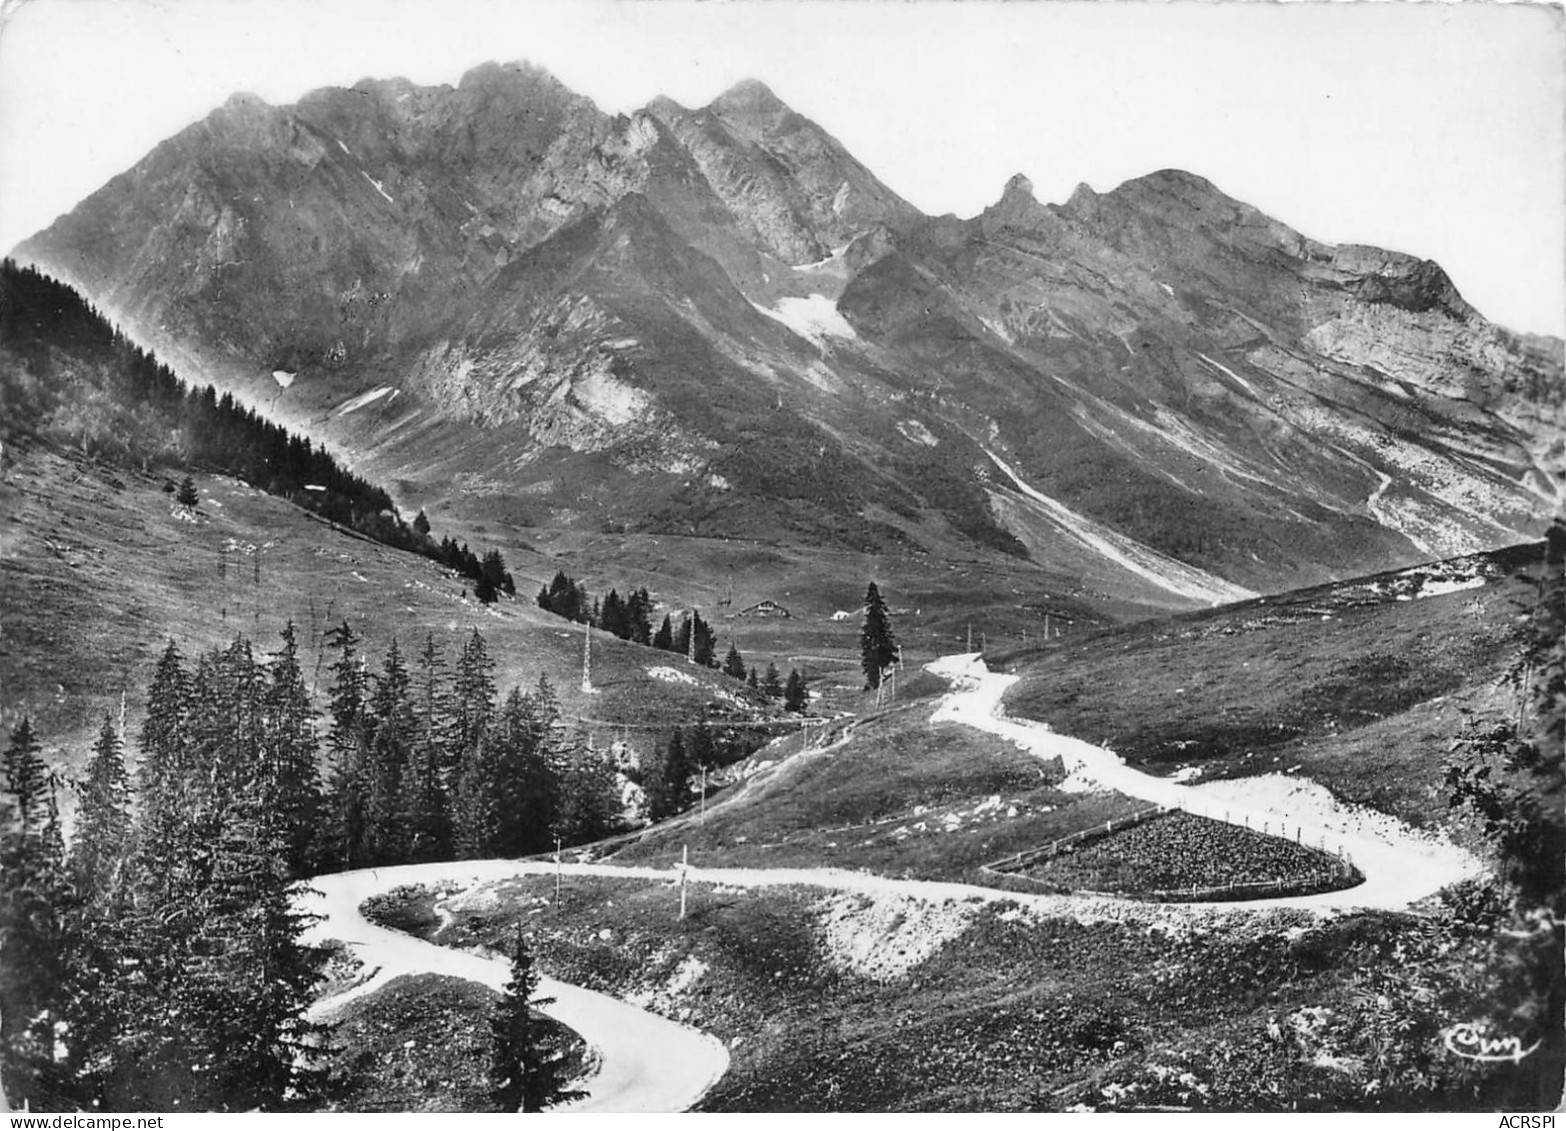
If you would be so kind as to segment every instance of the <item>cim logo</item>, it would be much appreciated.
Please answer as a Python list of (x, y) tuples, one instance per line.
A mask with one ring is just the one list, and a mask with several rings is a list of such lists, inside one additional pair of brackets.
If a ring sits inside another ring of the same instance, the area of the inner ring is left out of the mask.
[(1443, 1035), (1443, 1042), (1447, 1050), (1460, 1058), (1489, 1063), (1510, 1061), (1516, 1064), (1539, 1048), (1539, 1040), (1525, 1047), (1521, 1039), (1513, 1036), (1490, 1036), (1473, 1023), (1461, 1023), (1447, 1030)]

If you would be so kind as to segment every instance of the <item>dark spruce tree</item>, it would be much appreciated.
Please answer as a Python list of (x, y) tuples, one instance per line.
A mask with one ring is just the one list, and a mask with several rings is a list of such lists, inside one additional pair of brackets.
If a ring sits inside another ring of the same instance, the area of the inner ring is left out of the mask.
[(651, 616), (653, 607), (651, 598), (647, 588), (643, 587), (634, 591), (627, 601), (627, 619), (629, 630), (629, 638), (632, 642), (644, 645), (650, 644), (652, 640)]
[(535, 1013), (534, 1006), (550, 1005), (553, 999), (537, 998), (539, 979), (524, 932), (518, 923), (511, 948), (511, 975), (492, 1014), (489, 1075), (491, 1101), (503, 1112), (537, 1112), (584, 1097), (588, 1093), (568, 1087), (573, 1073), (556, 1027)]
[(761, 687), (764, 694), (773, 699), (781, 699), (784, 694), (784, 686), (783, 681), (774, 662), (769, 662)]
[(621, 639), (629, 639), (631, 634), (628, 609), (625, 602), (614, 588), (602, 600), (597, 620), (597, 626)]
[(406, 862), (410, 832), (402, 819), (403, 786), (414, 738), (415, 722), (411, 697), (411, 680), (397, 642), (394, 637), (388, 648), (381, 671), (376, 677), (370, 707), (373, 724), (365, 808), (365, 841), (368, 863), (376, 865)]
[(275, 792), (262, 800), (273, 810), (286, 843), (286, 860), (291, 876), (301, 878), (315, 871), (315, 852), (323, 808), (312, 707), (302, 676), (294, 627), (290, 621), (282, 631), (282, 647), (271, 659), (264, 699), (266, 757), (272, 769), (264, 782)]
[(193, 478), (187, 475), (183, 478), (176, 495), (176, 502), (187, 508), (195, 508), (199, 502), (199, 495)]
[[(163, 750), (164, 801), (143, 811), (127, 898), (107, 937), (117, 951), (106, 964), (82, 963), (90, 1006), (72, 1020), (76, 1055), (98, 1106), (108, 1110), (279, 1110), (309, 1097), (321, 1081), (308, 1053), (321, 1036), (304, 1018), (325, 957), (301, 941), (306, 924), (294, 909), (295, 807), (282, 801), (293, 789), (287, 746), (296, 725), (286, 705), (298, 691), (289, 672), (286, 637), (284, 653), (268, 670), (255, 661), (245, 640), (199, 658), (185, 694), (184, 716), (171, 702), (149, 702), (143, 746), (178, 743), (182, 750)], [(161, 697), (181, 692), (176, 664), (164, 662), (153, 684)], [(185, 780), (170, 787), (173, 766)]]
[(746, 668), (742, 657), (735, 643), (732, 642), (725, 659), (722, 668), (723, 672), (730, 677), (742, 680), (746, 678)]
[(131, 835), (128, 780), (120, 738), (109, 716), (105, 714), (86, 772), (79, 803), (77, 825), (70, 856), (70, 873), (78, 890), (107, 896), (118, 888), (122, 866), (128, 854)]
[(674, 651), (674, 635), (670, 615), (666, 614), (651, 641), (652, 647), (665, 651)]
[(622, 802), (616, 773), (607, 756), (596, 748), (588, 737), (579, 733), (571, 737), (566, 749), (560, 791), (558, 831), (565, 844), (591, 843), (620, 831), (622, 826)]
[(879, 687), (886, 672), (898, 658), (898, 650), (887, 607), (874, 581), (868, 585), (865, 597), (864, 612), (860, 635), (861, 664), (866, 680), (866, 688), (873, 690)]
[(690, 777), (692, 772), (692, 761), (682, 732), (678, 729), (673, 732), (667, 745), (653, 757), (643, 771), (643, 785), (645, 793), (648, 819), (653, 822), (662, 821), (688, 808), (691, 803)]
[(447, 676), (445, 656), (432, 636), (429, 632), (418, 658), (413, 679), (414, 734), (408, 767), (402, 783), (402, 819), (408, 832), (408, 859), (413, 863), (450, 859), (452, 844), (447, 798), (449, 790), (447, 768), (451, 762), (453, 699)]
[(805, 681), (800, 675), (796, 669), (791, 669), (784, 687), (784, 706), (787, 711), (798, 713), (804, 713), (808, 707), (809, 696)]
[(58, 1110), (75, 1106), (56, 1058), (56, 1023), (65, 1011), (69, 988), (66, 961), (70, 946), (67, 919), (72, 901), (58, 816), (40, 745), (26, 717), (14, 729), (4, 755), (4, 806), (0, 808), (0, 956), (0, 1082), (9, 1101), (18, 1107), (25, 1102), (35, 1110)]
[(368, 685), (357, 638), (346, 621), (326, 633), (326, 647), (337, 654), (330, 667), (332, 682), (329, 694), (330, 725), (327, 742), (330, 772), (321, 858), (330, 868), (347, 870), (367, 865), (366, 832), (372, 718), (367, 705)]

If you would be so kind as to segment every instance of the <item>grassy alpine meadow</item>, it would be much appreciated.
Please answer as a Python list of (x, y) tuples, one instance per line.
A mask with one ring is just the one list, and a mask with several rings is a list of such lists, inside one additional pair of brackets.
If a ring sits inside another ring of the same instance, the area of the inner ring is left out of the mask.
[(1042, 761), (1003, 741), (956, 723), (930, 724), (931, 692), (943, 682), (925, 676), (924, 695), (823, 735), (825, 747), (784, 755), (766, 747), (730, 771), (736, 779), (709, 797), (704, 816), (699, 809), (650, 828), (609, 856), (614, 863), (670, 863), (688, 848), (693, 863), (709, 867), (835, 866), (899, 877), (1029, 885), (983, 873), (980, 865), (1138, 810), (1144, 804), (1114, 793), (1068, 793), (1055, 788), (1062, 775), (1058, 763)]
[(1113, 629), (1044, 648), (995, 652), (990, 663), (1022, 677), (1005, 699), (1008, 711), (1113, 750), (1132, 764), (1157, 775), (1196, 770), (1196, 782), (1271, 772), (1295, 773), (1319, 781), (1347, 801), (1371, 806), (1418, 826), (1437, 827), (1447, 814), (1441, 764), (1468, 711), (1490, 719), (1515, 710), (1516, 692), (1504, 682), (1520, 642), (1523, 611), (1532, 598), (1543, 547), (1525, 547)]
[(56, 765), (70, 776), (78, 770), (105, 710), (118, 720), (123, 698), (130, 736), (136, 735), (144, 706), (139, 697), (170, 638), (187, 657), (246, 635), (260, 656), (272, 651), (290, 620), (300, 638), (305, 681), (320, 702), (329, 684), (324, 635), (334, 625), (350, 621), (373, 665), (395, 637), (406, 656), (416, 652), (430, 633), (451, 662), (474, 630), (484, 634), (501, 691), (550, 678), (566, 714), (605, 741), (618, 737), (617, 723), (655, 728), (634, 733), (633, 740), (711, 715), (747, 719), (782, 713), (718, 672), (686, 665), (683, 659), (592, 631), (593, 692), (581, 690), (583, 629), (535, 606), (533, 577), (553, 574), (535, 554), (512, 562), (519, 595), (486, 607), (473, 598), (470, 582), (433, 562), (341, 530), (284, 501), (228, 477), (196, 474), (200, 502), (189, 511), (175, 503), (167, 474), (104, 464), (69, 452), (26, 446), (4, 452), (0, 501), (0, 595), (8, 613), (0, 662), (0, 725), (8, 729), (29, 715)]

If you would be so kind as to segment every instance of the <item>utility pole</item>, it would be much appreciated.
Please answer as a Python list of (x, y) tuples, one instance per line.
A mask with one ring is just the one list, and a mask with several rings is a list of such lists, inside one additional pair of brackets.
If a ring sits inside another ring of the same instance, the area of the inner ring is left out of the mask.
[(561, 839), (557, 833), (554, 838), (555, 846), (556, 879), (555, 890), (555, 913), (559, 914), (560, 907), (562, 876), (561, 871)]
[(688, 636), (687, 655), (687, 659), (688, 663), (694, 664), (696, 655), (696, 638), (697, 612), (693, 606), (691, 617), (690, 631)]
[(1050, 614), (1046, 611), (1045, 624), (1045, 638), (1047, 642), (1050, 637)]
[(679, 919), (683, 920), (686, 916), (687, 904), (686, 877), (688, 868), (688, 844), (683, 847), (679, 881), (680, 893), (680, 906)]
[(584, 693), (591, 694), (595, 692), (591, 682), (591, 624), (584, 621), (584, 642), (583, 669), (581, 689)]
[(699, 823), (704, 824), (705, 820), (705, 803), (707, 791), (707, 780), (708, 768), (704, 762), (701, 767), (701, 789), (700, 800)]

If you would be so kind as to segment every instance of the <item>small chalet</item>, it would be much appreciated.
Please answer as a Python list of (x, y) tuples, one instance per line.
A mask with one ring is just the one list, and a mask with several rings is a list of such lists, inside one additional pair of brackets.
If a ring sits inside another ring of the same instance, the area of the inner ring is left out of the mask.
[(738, 615), (744, 617), (777, 618), (791, 618), (790, 612), (784, 607), (771, 599), (767, 599), (741, 610)]

